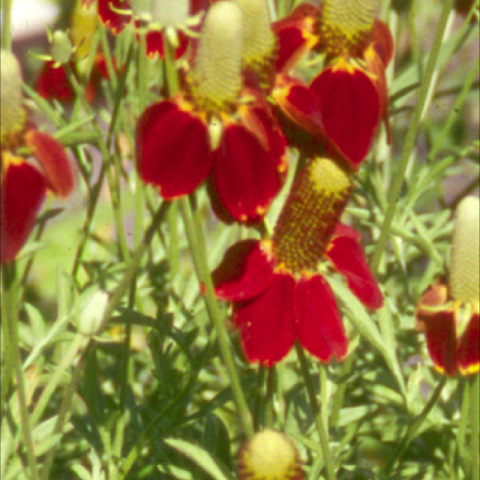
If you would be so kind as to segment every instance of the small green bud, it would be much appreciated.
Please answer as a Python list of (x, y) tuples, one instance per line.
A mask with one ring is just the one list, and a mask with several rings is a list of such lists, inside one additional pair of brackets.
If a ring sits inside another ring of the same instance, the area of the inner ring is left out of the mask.
[(69, 37), (67, 33), (63, 31), (58, 30), (53, 33), (51, 40), (51, 46), (50, 53), (53, 60), (58, 64), (65, 64), (69, 62), (71, 58), (73, 51), (73, 47)]

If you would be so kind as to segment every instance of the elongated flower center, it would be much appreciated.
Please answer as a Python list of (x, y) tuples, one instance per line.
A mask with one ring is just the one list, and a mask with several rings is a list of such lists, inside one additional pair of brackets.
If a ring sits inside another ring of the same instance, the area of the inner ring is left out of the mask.
[(207, 15), (201, 35), (200, 42), (190, 79), (192, 84), (192, 92), (196, 105), (203, 109), (216, 111), (224, 109), (229, 105), (234, 104), (240, 94), (241, 84), (242, 36), (242, 14), (237, 5), (233, 3), (222, 1), (212, 5)]
[(479, 242), (480, 234), (479, 222), (480, 212), (480, 203), (478, 198), (474, 197), (467, 197), (459, 204), (454, 228), (452, 246), (450, 278), (449, 280), (451, 296), (456, 300), (467, 302), (478, 302), (480, 295), (480, 246)]
[(326, 0), (322, 13), (321, 24), (322, 36), (327, 53), (334, 56), (341, 55), (346, 55), (359, 56), (361, 52), (364, 48), (372, 29), (375, 17), (376, 4), (378, 0)]
[(20, 66), (16, 58), (12, 53), (2, 50), (1, 53), (1, 66), (0, 89), (1, 95), (0, 134), (2, 146), (4, 148), (4, 143), (8, 141), (7, 137), (18, 133), (23, 127), (25, 120), (25, 112), (22, 105), (23, 98), (22, 91), (22, 78)]
[(273, 242), (275, 255), (279, 264), (296, 273), (304, 271), (314, 271), (318, 262), (325, 252), (333, 233), (347, 202), (351, 192), (351, 182), (349, 177), (333, 160), (323, 158), (313, 160), (305, 167), (294, 185), (281, 213), (274, 231)]
[(243, 17), (243, 31), (242, 42), (243, 60), (246, 64), (255, 68), (259, 67), (271, 57), (273, 56), (275, 47), (275, 38), (270, 25), (270, 17), (266, 0), (234, 0), (241, 10)]

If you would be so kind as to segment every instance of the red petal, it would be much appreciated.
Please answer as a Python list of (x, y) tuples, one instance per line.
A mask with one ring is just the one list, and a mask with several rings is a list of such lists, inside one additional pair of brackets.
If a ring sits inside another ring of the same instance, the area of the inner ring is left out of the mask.
[(131, 15), (120, 13), (114, 10), (128, 10), (132, 8), (129, 0), (98, 0), (98, 14), (102, 23), (110, 28), (115, 35), (119, 34), (128, 24), (131, 20)]
[(273, 258), (268, 250), (268, 243), (250, 239), (242, 241), (229, 248), (226, 252), (219, 267), (211, 274), (215, 285), (215, 290), (218, 297), (225, 300), (234, 301), (246, 300), (259, 295), (265, 290), (272, 281), (274, 262)]
[(215, 185), (219, 199), (231, 215), (240, 222), (251, 223), (261, 221), (271, 202), (281, 187), (278, 169), (278, 159), (273, 156), (261, 144), (257, 137), (244, 126), (239, 124), (231, 124), (226, 127), (219, 147), (214, 153), (214, 173)]
[(385, 68), (387, 67), (391, 60), (393, 56), (394, 50), (394, 41), (391, 33), (389, 27), (385, 23), (380, 20), (376, 19), (373, 28), (372, 32), (373, 40), (373, 46), (377, 53), (377, 54), (381, 59)]
[(156, 55), (160, 58), (164, 58), (163, 36), (161, 31), (155, 30), (151, 30), (146, 35), (146, 47), (147, 55), (151, 58), (155, 58)]
[(37, 169), (26, 163), (18, 165), (10, 164), (4, 174), (1, 185), (0, 217), (1, 233), (1, 244), (0, 263), (13, 260), (24, 244), (33, 229), (36, 217), (46, 195), (46, 186), (44, 177)]
[(457, 351), (458, 364), (462, 374), (470, 374), (477, 373), (479, 369), (480, 354), (479, 349), (480, 342), (479, 339), (480, 334), (479, 329), (479, 314), (477, 310), (473, 314), (465, 331), (460, 339)]
[(272, 29), (277, 36), (278, 53), (276, 67), (277, 72), (289, 70), (299, 61), (301, 57), (309, 51), (319, 40), (314, 31), (316, 20), (319, 17), (318, 8), (310, 4), (303, 3), (297, 6), (293, 12), (287, 17), (272, 24)]
[(56, 99), (60, 101), (71, 101), (75, 96), (74, 91), (67, 77), (65, 70), (63, 66), (54, 67), (55, 63), (54, 61), (46, 61), (42, 68), (36, 82), (36, 90), (43, 98), (50, 99)]
[(333, 236), (333, 238), (338, 237), (347, 237), (352, 239), (358, 242), (360, 239), (360, 234), (358, 231), (351, 227), (340, 223), (336, 225), (335, 230)]
[(440, 372), (448, 375), (453, 376), (457, 373), (456, 336), (455, 315), (453, 309), (441, 311), (431, 314), (425, 322), (425, 333), (428, 351), (435, 366)]
[(329, 362), (334, 355), (339, 361), (345, 357), (348, 347), (348, 342), (340, 314), (337, 307), (335, 298), (329, 285), (321, 275), (315, 275), (309, 278), (302, 277), (297, 285), (295, 295), (296, 332), (302, 346), (317, 358), (324, 362)]
[(240, 328), (243, 348), (249, 362), (259, 362), (268, 366), (272, 366), (285, 357), (292, 347), (295, 340), (294, 321), (294, 307), (293, 302), (295, 283), (294, 279), (289, 275), (275, 274), (272, 279), (271, 284), (263, 294), (251, 300), (235, 305), (234, 316), (235, 324)]
[(70, 162), (62, 145), (56, 140), (50, 136), (37, 130), (29, 130), (25, 136), (25, 142), (33, 151), (33, 156), (39, 161), (47, 181), (48, 187), (58, 197), (65, 198), (74, 190), (75, 184), (75, 179), (73, 170)]
[(138, 121), (136, 132), (136, 152), (137, 166), (143, 180), (159, 187), (164, 198), (169, 199), (191, 193), (208, 175), (211, 169), (212, 159), (207, 128), (199, 118), (187, 112), (183, 111), (173, 102), (159, 102), (147, 108)]
[(324, 130), (328, 138), (351, 165), (355, 168), (363, 161), (369, 150), (380, 120), (380, 103), (379, 94), (372, 80), (362, 71), (355, 69), (350, 74), (348, 70), (328, 68), (315, 79), (310, 88), (317, 97)]
[(334, 238), (329, 247), (327, 254), (333, 263), (337, 271), (346, 278), (349, 288), (366, 307), (373, 310), (380, 308), (383, 304), (383, 297), (375, 278), (372, 273), (366, 261), (363, 249), (357, 241), (350, 237), (345, 236)]

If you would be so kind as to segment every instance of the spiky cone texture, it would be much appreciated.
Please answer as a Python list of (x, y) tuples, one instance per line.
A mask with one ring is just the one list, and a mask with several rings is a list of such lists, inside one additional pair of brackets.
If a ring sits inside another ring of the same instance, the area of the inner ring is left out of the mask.
[(425, 332), (428, 351), (436, 369), (441, 373), (452, 376), (459, 372), (464, 375), (478, 373), (480, 363), (479, 312), (480, 291), (479, 282), (480, 251), (479, 240), (479, 224), (480, 210), (479, 198), (467, 197), (458, 205), (452, 240), (452, 249), (450, 263), (450, 275), (448, 280), (444, 277), (439, 279), (423, 293), (416, 310), (417, 329)]
[(375, 12), (378, 0), (326, 0), (321, 13), (320, 30), (321, 28), (322, 45), (328, 55), (335, 56), (360, 56), (369, 39), (375, 19)]
[(297, 449), (291, 441), (283, 434), (272, 429), (265, 429), (255, 435), (243, 445), (239, 453), (238, 464), (238, 468), (239, 480), (301, 480), (303, 476), (301, 465)]
[(334, 295), (324, 274), (330, 270), (335, 270), (345, 278), (350, 289), (364, 305), (371, 309), (378, 309), (383, 303), (382, 295), (365, 259), (359, 240), (359, 233), (338, 222), (351, 192), (350, 176), (329, 158), (315, 158), (303, 169), (294, 183), (280, 215), (271, 240), (246, 240), (239, 242), (228, 249), (220, 265), (212, 274), (217, 297), (233, 302), (233, 319), (240, 332), (243, 349), (248, 360), (253, 363), (259, 362), (270, 367), (285, 357), (296, 341), (321, 362), (330, 362), (334, 357), (340, 362), (348, 352), (348, 341)]
[(242, 26), (242, 14), (239, 8), (235, 3), (221, 1), (212, 5), (208, 13), (202, 30), (193, 68), (190, 75), (190, 79), (194, 101), (197, 107), (207, 111), (217, 111), (233, 108), (239, 96), (241, 88), (242, 42), (243, 31)]

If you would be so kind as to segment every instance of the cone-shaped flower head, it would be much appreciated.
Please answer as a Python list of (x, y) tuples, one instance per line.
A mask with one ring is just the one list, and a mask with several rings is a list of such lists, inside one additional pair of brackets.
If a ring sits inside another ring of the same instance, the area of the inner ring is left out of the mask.
[(326, 0), (322, 14), (322, 37), (327, 53), (335, 56), (349, 54), (355, 57), (365, 46), (365, 42), (370, 34), (374, 23), (377, 0)]
[(132, 0), (132, 6), (135, 17), (140, 20), (148, 22), (152, 26), (156, 23), (160, 28), (177, 27), (185, 25), (189, 16), (190, 4), (189, 0)]
[(243, 17), (243, 30), (242, 41), (243, 61), (248, 65), (256, 68), (262, 65), (264, 61), (274, 55), (275, 43), (275, 37), (272, 31), (268, 6), (266, 0), (234, 0), (241, 10)]
[(234, 104), (240, 94), (241, 86), (242, 34), (242, 15), (238, 6), (232, 2), (222, 1), (212, 5), (207, 15), (202, 31), (193, 69), (191, 73), (192, 91), (196, 104), (208, 110), (216, 110), (223, 109), (230, 104)]
[(21, 131), (25, 121), (25, 112), (22, 104), (23, 100), (22, 89), (22, 76), (20, 66), (15, 56), (10, 52), (1, 50), (1, 70), (0, 85), (1, 99), (0, 132), (2, 147), (8, 135), (13, 135)]
[(308, 164), (300, 176), (282, 211), (275, 228), (273, 241), (275, 254), (279, 264), (294, 272), (299, 272), (307, 270), (314, 270), (318, 262), (324, 254), (350, 195), (351, 189), (351, 182), (349, 176), (330, 159), (322, 158)]
[(300, 464), (298, 453), (294, 445), (286, 436), (281, 433), (271, 429), (267, 429), (254, 435), (253, 438), (245, 443), (239, 453), (239, 480), (300, 480), (303, 476)]
[(466, 197), (459, 205), (457, 210), (453, 236), (450, 269), (450, 293), (453, 299), (465, 302), (478, 302), (480, 295), (480, 267), (479, 263), (480, 259), (480, 231), (479, 227), (480, 207), (479, 199), (475, 197)]

